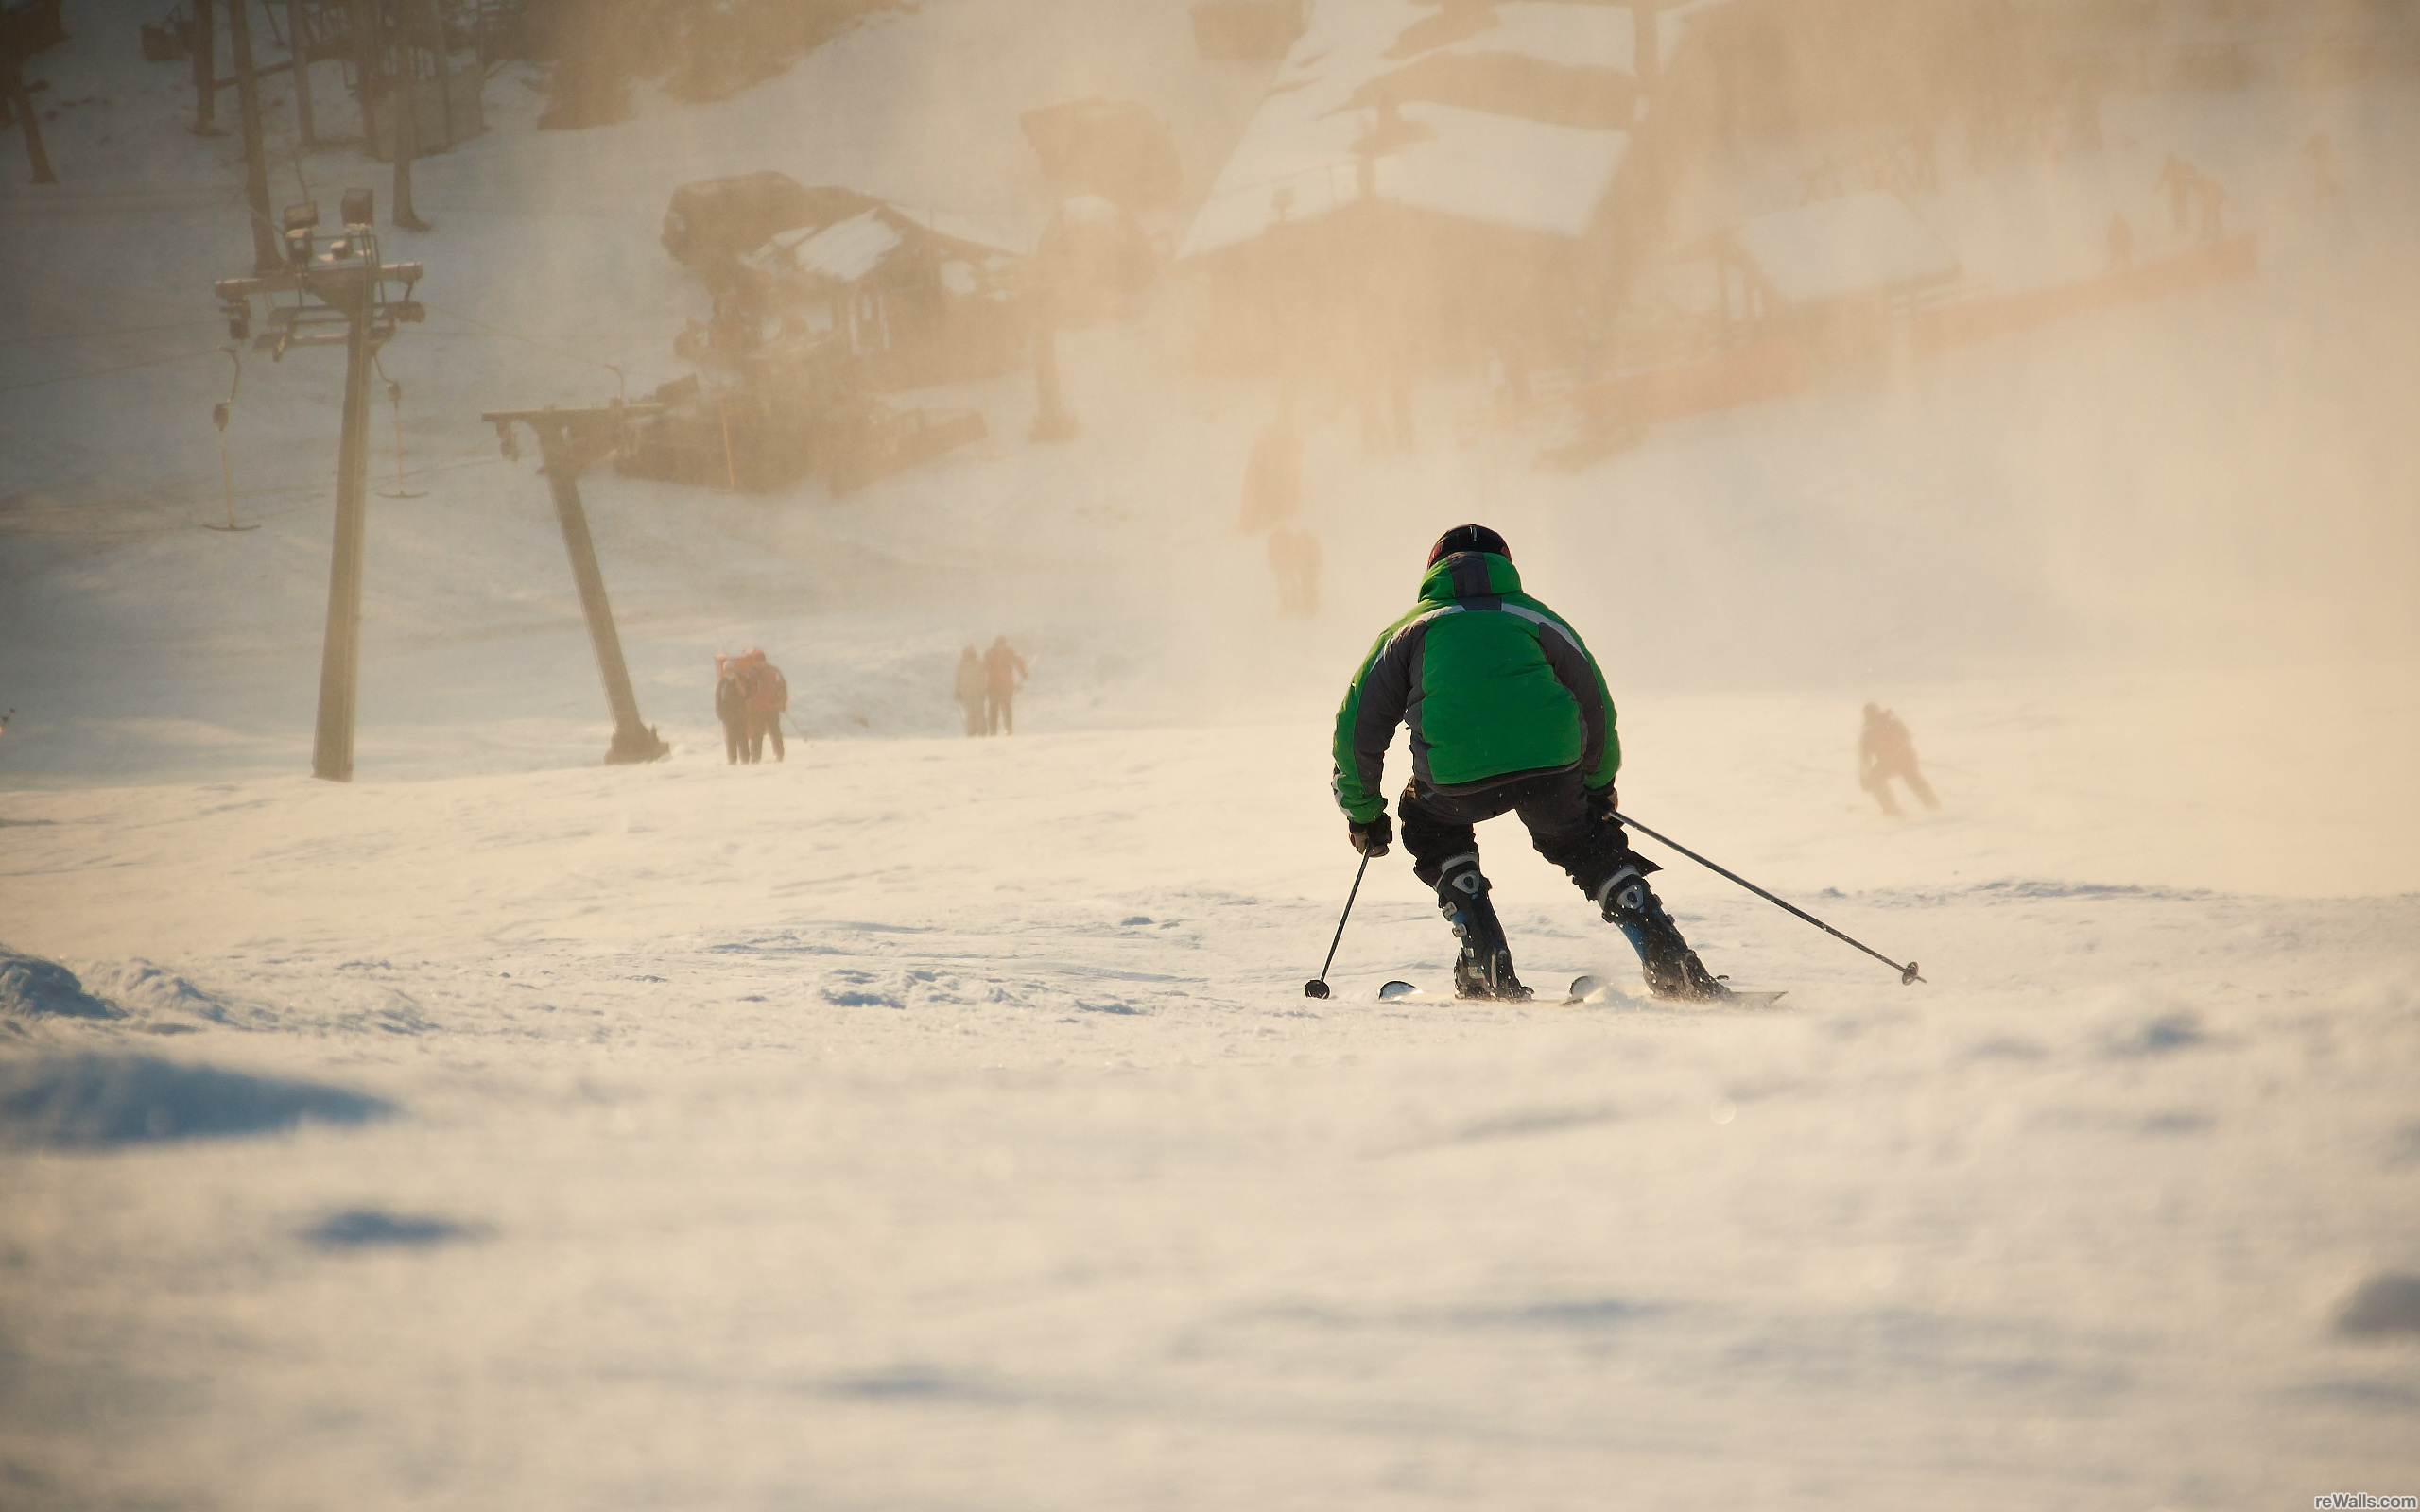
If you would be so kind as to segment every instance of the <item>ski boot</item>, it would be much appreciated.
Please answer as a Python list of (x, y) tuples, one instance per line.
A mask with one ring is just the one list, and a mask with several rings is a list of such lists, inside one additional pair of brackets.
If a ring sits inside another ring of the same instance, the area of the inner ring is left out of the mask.
[(1437, 887), (1439, 905), (1461, 945), (1453, 972), (1458, 998), (1525, 1002), (1534, 994), (1517, 980), (1506, 937), (1489, 897), (1490, 885), (1479, 870), (1477, 853), (1466, 853), (1444, 862)]
[(1594, 894), (1604, 918), (1620, 929), (1639, 954), (1647, 986), (1654, 997), (1687, 1001), (1708, 1001), (1731, 996), (1730, 989), (1705, 969), (1696, 953), (1690, 949), (1664, 906), (1636, 868), (1625, 865)]

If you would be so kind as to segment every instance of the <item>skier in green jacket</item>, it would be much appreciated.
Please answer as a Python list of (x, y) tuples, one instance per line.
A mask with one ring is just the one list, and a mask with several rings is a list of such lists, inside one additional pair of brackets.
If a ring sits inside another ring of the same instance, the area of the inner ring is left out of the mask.
[(1576, 632), (1546, 605), (1523, 593), (1504, 539), (1492, 529), (1470, 524), (1447, 531), (1432, 547), (1416, 605), (1380, 636), (1352, 681), (1337, 716), (1333, 787), (1357, 851), (1383, 856), (1394, 837), (1382, 793), (1384, 757), (1398, 724), (1409, 725), (1413, 774), (1396, 807), (1416, 876), (1437, 890), (1440, 907), (1461, 944), (1454, 973), (1458, 996), (1527, 1000), (1479, 866), (1474, 825), (1512, 811), (1519, 815), (1540, 854), (1564, 869), (1638, 952), (1648, 986), (1658, 996), (1689, 999), (1726, 997), (1728, 989), (1705, 970), (1645, 880), (1659, 866), (1633, 851), (1615, 812), (1620, 754), (1614, 706), (1601, 673)]

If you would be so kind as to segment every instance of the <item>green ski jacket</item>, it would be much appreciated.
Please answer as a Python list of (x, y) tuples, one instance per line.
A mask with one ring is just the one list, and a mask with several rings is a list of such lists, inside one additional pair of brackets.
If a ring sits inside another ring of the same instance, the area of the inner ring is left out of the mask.
[(1333, 788), (1340, 807), (1353, 823), (1365, 823), (1384, 811), (1383, 761), (1397, 723), (1408, 724), (1415, 777), (1443, 793), (1471, 792), (1541, 773), (1577, 769), (1590, 789), (1611, 785), (1621, 764), (1615, 709), (1600, 671), (1575, 630), (1542, 603), (1521, 593), (1518, 572), (1504, 555), (1466, 552), (1445, 557), (1426, 570), (1416, 605), (1380, 636), (1353, 679), (1336, 717)]

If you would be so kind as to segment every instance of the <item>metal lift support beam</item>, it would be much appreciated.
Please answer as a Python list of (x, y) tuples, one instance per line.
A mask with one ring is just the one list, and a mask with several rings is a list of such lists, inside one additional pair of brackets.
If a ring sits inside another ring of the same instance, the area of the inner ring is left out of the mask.
[(510, 457), (513, 454), (510, 432), (514, 423), (527, 424), (538, 437), (557, 514), (615, 727), (606, 758), (608, 765), (656, 761), (669, 753), (669, 747), (642, 720), (616, 630), (577, 477), (583, 456), (581, 442), (613, 436), (629, 420), (661, 413), (662, 404), (615, 404), (576, 409), (509, 410), (483, 412), (482, 420), (496, 426)]

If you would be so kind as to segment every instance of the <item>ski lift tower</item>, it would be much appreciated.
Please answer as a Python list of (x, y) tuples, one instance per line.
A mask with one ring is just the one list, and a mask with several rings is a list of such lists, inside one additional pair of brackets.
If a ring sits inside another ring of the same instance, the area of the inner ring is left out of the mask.
[[(251, 277), (219, 281), (214, 285), (234, 339), (269, 352), (279, 361), (289, 348), (342, 344), (347, 352), (330, 587), (313, 757), (313, 776), (331, 782), (352, 781), (357, 686), (372, 369), (377, 348), (394, 335), (401, 323), (424, 321), (424, 308), (410, 296), (424, 270), (420, 263), (383, 265), (373, 227), (373, 195), (369, 189), (350, 189), (341, 196), (342, 233), (320, 250), (313, 245), (321, 215), (315, 201), (286, 207), (282, 220), (285, 266)], [(252, 336), (251, 301), (256, 296), (268, 301), (268, 330)], [(389, 298), (389, 285), (400, 285), (400, 297)]]

